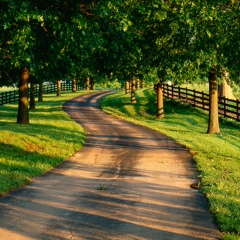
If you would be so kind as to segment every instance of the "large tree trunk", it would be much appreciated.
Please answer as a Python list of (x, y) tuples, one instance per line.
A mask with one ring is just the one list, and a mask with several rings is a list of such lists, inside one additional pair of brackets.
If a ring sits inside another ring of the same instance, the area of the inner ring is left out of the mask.
[(157, 112), (156, 119), (160, 119), (164, 118), (164, 107), (163, 96), (163, 92), (162, 79), (160, 79), (158, 84), (157, 85)]
[(210, 73), (209, 74), (209, 114), (208, 129), (207, 133), (212, 134), (219, 134), (220, 132), (219, 122), (218, 109), (218, 89), (217, 76), (216, 69), (212, 69)]
[(61, 82), (59, 79), (57, 82), (57, 96), (61, 96)]
[(40, 82), (39, 87), (38, 98), (38, 102), (43, 102), (43, 84), (41, 83)]
[(134, 76), (132, 76), (131, 85), (131, 103), (134, 103), (132, 104), (136, 103), (135, 92), (136, 87), (134, 86), (136, 85)]
[(35, 108), (35, 87), (34, 83), (31, 83), (30, 86), (30, 110), (34, 110)]
[(95, 90), (95, 83), (93, 79), (91, 79), (91, 90)]
[(130, 91), (130, 86), (129, 81), (125, 81), (125, 94), (128, 94)]
[(77, 91), (76, 78), (74, 77), (72, 81), (72, 92), (76, 92)]
[(90, 90), (90, 78), (88, 76), (86, 79), (86, 83), (85, 88), (87, 91)]
[(234, 97), (230, 83), (230, 81), (229, 72), (228, 72), (224, 69), (222, 73), (222, 80), (220, 86), (219, 84), (218, 93), (219, 97), (224, 97), (230, 99), (236, 100), (236, 98)]
[(18, 108), (17, 123), (22, 124), (29, 124), (29, 118), (28, 99), (28, 89), (29, 73), (29, 69), (27, 68), (23, 68), (21, 71), (20, 75), (19, 92), (19, 101)]

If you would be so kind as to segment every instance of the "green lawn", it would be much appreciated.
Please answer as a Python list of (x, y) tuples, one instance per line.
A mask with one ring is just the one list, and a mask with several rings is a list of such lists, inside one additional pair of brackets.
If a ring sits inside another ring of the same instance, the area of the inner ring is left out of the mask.
[(3, 92), (9, 91), (18, 90), (18, 88), (16, 87), (0, 87), (0, 93)]
[[(240, 239), (240, 127), (240, 123), (228, 120), (221, 120), (221, 135), (210, 135), (206, 134), (207, 128), (207, 114), (201, 110), (182, 104), (168, 100), (165, 101), (165, 118), (161, 120), (155, 120), (155, 115), (156, 95), (151, 89), (144, 89), (136, 91), (137, 104), (130, 104), (130, 95), (125, 95), (123, 91), (110, 95), (101, 101), (101, 106), (105, 111), (122, 118), (148, 127), (163, 133), (176, 140), (178, 143), (187, 147), (193, 155), (193, 159), (196, 161), (200, 180), (201, 190), (206, 196), (209, 201), (209, 210), (215, 214), (219, 227), (225, 234), (224, 239)], [(0, 196), (29, 182), (33, 177), (38, 176), (50, 170), (60, 163), (67, 159), (82, 147), (85, 141), (85, 135), (83, 129), (77, 124), (71, 120), (67, 114), (62, 111), (62, 104), (67, 100), (86, 93), (86, 91), (82, 91), (77, 93), (62, 93), (62, 97), (56, 97), (54, 93), (44, 96), (44, 103), (36, 103), (36, 110), (30, 112), (30, 125), (22, 125), (16, 124), (17, 112), (17, 103), (0, 106)]]
[[(208, 83), (202, 84), (192, 83), (194, 84), (182, 84), (181, 87), (183, 88), (194, 89), (201, 92), (202, 91), (206, 93), (210, 92), (209, 91), (209, 87)], [(233, 94), (236, 98), (240, 100), (240, 85), (236, 83), (234, 83), (232, 87), (233, 93)]]
[(165, 118), (161, 120), (155, 120), (156, 96), (153, 90), (145, 89), (136, 91), (137, 104), (130, 104), (130, 95), (125, 95), (124, 92), (119, 92), (106, 97), (101, 102), (101, 108), (108, 113), (138, 124), (143, 125), (163, 133), (172, 138), (178, 143), (187, 147), (192, 154), (198, 168), (200, 181), (201, 190), (206, 196), (209, 201), (209, 210), (216, 216), (216, 220), (219, 227), (224, 233), (224, 239), (240, 239), (240, 130), (240, 123), (229, 120), (220, 120), (221, 135), (212, 135), (206, 134), (207, 128), (208, 117), (207, 113), (200, 110), (181, 103), (165, 100)]
[(40, 103), (36, 102), (36, 110), (30, 111), (30, 125), (24, 125), (16, 124), (17, 114), (17, 104), (9, 104), (4, 106), (0, 106), (0, 192), (0, 196), (29, 182), (33, 177), (38, 176), (48, 171), (71, 156), (80, 149), (81, 149), (85, 141), (85, 135), (83, 129), (76, 123), (72, 121), (69, 117), (62, 109), (62, 104), (67, 100), (86, 93), (86, 91), (82, 91), (77, 93), (62, 93), (61, 97), (56, 97), (56, 94), (50, 94), (44, 97), (44, 102)]

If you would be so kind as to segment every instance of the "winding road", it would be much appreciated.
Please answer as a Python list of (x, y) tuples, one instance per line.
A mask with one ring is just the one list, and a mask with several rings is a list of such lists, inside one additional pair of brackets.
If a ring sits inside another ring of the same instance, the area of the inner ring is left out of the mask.
[(99, 92), (79, 97), (65, 103), (63, 108), (75, 121), (83, 126), (87, 135), (87, 140), (84, 148), (62, 164), (47, 174), (35, 179), (32, 183), (0, 199), (0, 240), (54, 239), (63, 240), (67, 239), (76, 240), (82, 239), (105, 240), (136, 240), (153, 239), (160, 240), (164, 239), (168, 240), (221, 239), (221, 234), (214, 223), (213, 218), (208, 211), (207, 202), (204, 196), (197, 190), (190, 188), (191, 184), (197, 181), (197, 174), (189, 152), (169, 138), (157, 132), (116, 118), (102, 112), (98, 107), (98, 100), (109, 92)]

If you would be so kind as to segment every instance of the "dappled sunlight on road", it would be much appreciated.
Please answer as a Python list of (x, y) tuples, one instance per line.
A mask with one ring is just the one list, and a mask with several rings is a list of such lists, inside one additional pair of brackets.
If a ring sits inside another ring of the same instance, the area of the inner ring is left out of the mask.
[[(22, 235), (20, 239), (33, 239), (40, 234), (45, 239), (68, 239), (71, 234), (74, 239), (188, 239), (215, 239), (215, 232), (211, 235), (212, 228), (206, 223), (198, 220), (200, 218), (205, 217), (207, 213), (204, 205), (199, 205), (202, 195), (189, 188), (181, 187), (175, 187), (171, 181), (166, 185), (161, 183), (161, 178), (154, 178), (155, 184), (151, 177), (127, 177), (109, 178), (97, 176), (99, 168), (90, 164), (88, 166), (88, 172), (86, 162), (82, 165), (69, 161), (67, 170), (62, 171), (62, 167), (57, 168), (54, 172), (40, 178), (37, 181), (26, 188), (19, 190), (11, 196), (5, 198), (0, 202), (1, 217), (9, 219), (4, 225), (0, 224), (2, 230), (7, 233), (12, 230), (11, 228), (18, 220), (17, 229), (15, 225), (15, 231)], [(27, 225), (31, 225), (31, 229), (26, 230)], [(202, 232), (207, 233), (206, 237), (201, 235)], [(100, 170), (105, 167), (101, 164)], [(151, 175), (150, 170), (147, 175)], [(151, 176), (155, 176), (155, 172)]]

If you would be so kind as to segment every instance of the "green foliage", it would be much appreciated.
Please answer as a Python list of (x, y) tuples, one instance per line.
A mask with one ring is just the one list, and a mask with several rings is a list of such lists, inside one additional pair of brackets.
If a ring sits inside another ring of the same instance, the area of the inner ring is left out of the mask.
[(15, 120), (17, 112), (17, 105), (15, 104), (0, 106), (0, 125), (1, 129), (0, 136), (0, 195), (8, 192), (29, 182), (32, 178), (40, 175), (48, 171), (71, 156), (81, 148), (85, 141), (85, 135), (83, 129), (77, 124), (71, 120), (67, 114), (63, 112), (62, 105), (65, 101), (72, 98), (87, 93), (83, 91), (80, 93), (63, 93), (59, 98), (52, 94), (45, 97), (45, 102), (38, 103), (37, 109), (30, 112), (31, 120), (31, 125), (20, 125), (15, 123)]
[(221, 135), (210, 135), (205, 133), (208, 120), (207, 114), (203, 111), (178, 102), (174, 102), (169, 100), (165, 100), (165, 118), (159, 121), (155, 120), (156, 112), (156, 96), (153, 90), (145, 89), (136, 92), (137, 104), (133, 105), (129, 104), (130, 100), (130, 96), (120, 92), (108, 96), (101, 101), (101, 107), (104, 111), (127, 120), (147, 127), (163, 133), (172, 138), (178, 143), (188, 148), (192, 154), (197, 166), (199, 173), (200, 183), (202, 191), (206, 196), (209, 202), (209, 209), (215, 215), (219, 227), (225, 234), (224, 239), (239, 239), (240, 235), (240, 169), (240, 137), (239, 130), (240, 124), (229, 120), (221, 120)]
[(108, 80), (110, 81), (105, 81), (101, 83), (97, 83), (96, 86), (97, 89), (105, 89), (114, 90), (118, 90), (123, 89), (123, 85), (116, 79), (112, 81)]
[(239, 49), (239, 45), (236, 41), (236, 33), (239, 32), (239, 23), (238, 19), (240, 9), (238, 1), (222, 0), (224, 1), (206, 1), (184, 2), (183, 11), (188, 14), (183, 15), (185, 18), (191, 20), (188, 22), (189, 30), (192, 35), (192, 40), (189, 46), (189, 50), (187, 55), (191, 56), (192, 55), (189, 67), (193, 64), (196, 69), (202, 69), (208, 72), (210, 68), (218, 68), (220, 74), (222, 68), (226, 68), (231, 72), (232, 76), (239, 76), (239, 69), (235, 63)]
[(138, 1), (134, 0), (72, 1), (63, 2), (52, 0), (47, 3), (40, 1), (20, 1), (16, 0), (6, 1), (2, 0), (0, 12), (0, 29), (2, 33), (0, 37), (0, 58), (1, 74), (0, 85), (9, 84), (18, 81), (19, 68), (28, 66), (31, 71), (31, 81), (41, 82), (47, 79), (84, 78), (89, 77), (99, 80), (98, 76), (114, 76), (120, 79), (130, 79), (132, 75), (138, 77), (156, 72), (157, 78), (171, 78), (176, 82), (182, 83), (187, 79), (192, 81), (201, 80), (211, 68), (219, 68), (219, 76), (222, 68), (229, 71), (234, 81), (239, 82), (239, 25), (239, 1), (224, 0), (220, 1), (202, 1), (198, 0), (192, 1), (185, 0), (181, 1)]
[(136, 1), (129, 0), (123, 2), (114, 0), (105, 2), (99, 6), (101, 19), (100, 24), (102, 31), (106, 33), (102, 37), (106, 40), (105, 53), (108, 54), (108, 60), (105, 62), (108, 68), (118, 76), (120, 75), (126, 79), (131, 75), (147, 74), (150, 72), (157, 71), (157, 76), (163, 78), (167, 78), (171, 77), (175, 83), (184, 83), (186, 78), (189, 81), (204, 80), (211, 68), (217, 68), (220, 77), (223, 68), (227, 69), (231, 73), (232, 77), (239, 76), (239, 45), (237, 40), (237, 36), (239, 31), (239, 2), (226, 0), (222, 1)]
[(53, 0), (46, 4), (41, 1), (27, 1), (21, 2), (15, 0), (11, 1), (3, 1), (4, 7), (1, 12), (0, 19), (0, 29), (3, 33), (0, 38), (1, 48), (0, 47), (1, 85), (14, 83), (18, 81), (19, 69), (26, 66), (30, 67), (31, 75), (31, 81), (41, 82), (47, 79), (63, 79), (67, 76), (71, 78), (78, 75), (80, 78), (79, 69), (88, 68), (92, 74), (93, 68), (89, 61), (94, 50), (97, 46), (101, 45), (95, 30), (95, 24), (88, 25), (90, 21), (88, 18), (92, 13), (92, 3), (90, 2), (84, 4), (80, 1), (57, 2)]
[(107, 189), (108, 188), (104, 185), (100, 184), (98, 188), (96, 189), (102, 191), (106, 191)]

